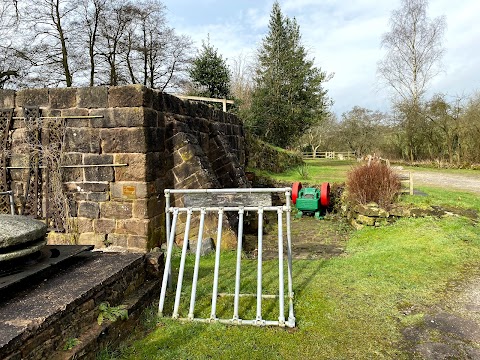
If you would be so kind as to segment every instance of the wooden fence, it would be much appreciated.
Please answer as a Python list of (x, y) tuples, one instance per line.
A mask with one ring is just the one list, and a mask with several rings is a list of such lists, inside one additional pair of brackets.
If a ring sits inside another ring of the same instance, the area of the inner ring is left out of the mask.
[(325, 151), (318, 151), (314, 152), (303, 152), (302, 155), (304, 159), (310, 159), (321, 158), (330, 159), (347, 160), (356, 159), (356, 156), (355, 152), (349, 151), (345, 152)]

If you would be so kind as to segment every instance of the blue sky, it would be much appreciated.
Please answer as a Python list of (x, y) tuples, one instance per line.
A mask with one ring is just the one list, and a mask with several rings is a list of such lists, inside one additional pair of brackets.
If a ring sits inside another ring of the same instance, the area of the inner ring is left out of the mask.
[[(380, 44), (381, 35), (389, 30), (388, 23), (391, 11), (399, 7), (400, 1), (360, 0), (280, 0), (280, 5), (285, 15), (297, 18), (304, 43), (315, 63), (323, 70), (336, 75), (325, 85), (334, 101), (333, 111), (339, 115), (357, 105), (374, 110), (388, 111), (390, 104), (390, 95), (387, 89), (381, 87), (376, 75), (376, 64), (383, 56)], [(268, 23), (273, 0), (162, 0), (166, 6), (169, 25), (175, 28), (178, 33), (189, 35), (198, 48), (209, 34), (211, 44), (216, 47), (231, 66), (239, 56), (252, 57), (268, 30)], [(429, 18), (446, 15), (447, 24), (444, 45), (446, 51), (443, 61), (444, 71), (432, 81), (430, 95), (440, 92), (452, 97), (471, 94), (480, 89), (480, 0), (429, 0)]]

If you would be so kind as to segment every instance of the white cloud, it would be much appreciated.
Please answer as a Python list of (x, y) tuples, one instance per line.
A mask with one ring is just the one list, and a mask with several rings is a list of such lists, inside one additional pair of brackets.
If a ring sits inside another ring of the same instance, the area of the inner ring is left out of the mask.
[[(380, 45), (381, 35), (389, 30), (388, 23), (391, 12), (400, 6), (400, 1), (358, 0), (282, 0), (280, 5), (285, 15), (297, 18), (305, 45), (318, 66), (328, 72), (334, 72), (336, 76), (326, 85), (335, 102), (334, 111), (339, 114), (357, 105), (374, 109), (387, 110), (389, 106), (388, 93), (385, 89), (379, 91), (376, 79), (376, 65), (383, 55)], [(209, 33), (212, 44), (219, 49), (220, 53), (231, 61), (241, 54), (253, 54), (268, 30), (268, 23), (273, 0), (246, 0), (231, 2), (216, 0), (197, 0), (194, 7), (190, 1), (182, 0), (166, 0), (165, 4), (173, 9), (183, 4), (180, 13), (170, 13), (175, 21), (170, 24), (179, 32), (189, 34), (199, 46)], [(480, 29), (477, 18), (480, 13), (480, 0), (464, 0), (453, 2), (449, 0), (430, 0), (429, 15), (432, 18), (446, 14), (447, 26), (445, 37), (445, 72), (439, 75), (432, 83), (432, 92), (457, 93), (472, 93), (480, 82), (480, 72), (477, 67), (480, 62), (480, 48), (477, 43), (480, 38)]]

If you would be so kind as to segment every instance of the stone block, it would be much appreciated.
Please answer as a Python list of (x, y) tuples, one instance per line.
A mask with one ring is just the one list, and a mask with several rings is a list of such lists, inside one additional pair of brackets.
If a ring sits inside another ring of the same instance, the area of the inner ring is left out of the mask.
[(147, 148), (145, 140), (145, 136), (146, 128), (116, 128), (112, 129), (102, 129), (100, 132), (102, 153), (147, 153)]
[[(201, 243), (200, 248), (200, 255), (203, 256), (207, 255), (215, 251), (215, 246), (213, 238), (209, 237), (210, 238), (204, 238)], [(188, 248), (190, 253), (196, 254), (198, 243), (198, 239), (196, 238), (194, 239), (189, 239), (189, 241)]]
[(149, 89), (142, 85), (130, 85), (124, 86), (110, 87), (108, 93), (108, 103), (109, 107), (152, 107), (153, 103), (153, 91)]
[(67, 128), (66, 130), (64, 144), (64, 151), (67, 152), (94, 153), (100, 153), (100, 132), (98, 129), (82, 128)]
[[(102, 115), (104, 118), (94, 118), (90, 119), (91, 126), (97, 128), (107, 128), (130, 127), (139, 127), (150, 126), (146, 125), (145, 110), (144, 108), (138, 107), (128, 108), (130, 107), (122, 107), (120, 108), (106, 109), (102, 109), (94, 110), (90, 111), (90, 115)], [(156, 125), (156, 118), (154, 124)]]
[(110, 200), (110, 196), (108, 192), (92, 192), (87, 194), (87, 199), (88, 201), (99, 202), (105, 202)]
[(374, 226), (375, 224), (376, 219), (375, 217), (371, 217), (359, 214), (356, 219), (356, 222), (367, 226)]
[(15, 91), (13, 90), (5, 90), (1, 89), (0, 92), (0, 108), (15, 108)]
[(101, 218), (124, 219), (128, 219), (132, 217), (132, 202), (117, 202), (111, 201), (107, 202), (101, 204), (100, 209)]
[(148, 240), (146, 236), (128, 235), (127, 241), (128, 247), (129, 249), (136, 250), (143, 252), (146, 252), (148, 249)]
[[(151, 154), (132, 153), (130, 154), (115, 154), (114, 159), (115, 163), (120, 164), (128, 164), (128, 166), (122, 167), (114, 167), (116, 181), (147, 181), (147, 157), (151, 157)], [(148, 170), (152, 171), (151, 166)]]
[(53, 231), (52, 231), (47, 234), (47, 244), (50, 245), (71, 245), (76, 243), (76, 235), (78, 234), (64, 233), (57, 233)]
[(16, 107), (32, 106), (49, 107), (49, 98), (48, 89), (25, 89), (17, 91), (16, 96)]
[(149, 231), (149, 220), (143, 219), (120, 219), (122, 220), (117, 220), (116, 225), (115, 233), (122, 234), (136, 235), (147, 236)]
[(79, 234), (84, 233), (89, 233), (94, 232), (93, 223), (93, 219), (91, 218), (82, 217), (78, 217), (77, 216), (76, 221), (77, 230)]
[(50, 107), (54, 109), (63, 109), (72, 108), (76, 107), (77, 103), (77, 88), (58, 88), (54, 89), (49, 89), (49, 97)]
[(77, 89), (78, 106), (82, 108), (108, 108), (108, 87), (86, 87)]
[(105, 219), (101, 218), (103, 219), (97, 219), (93, 220), (93, 228), (95, 233), (99, 233), (104, 234), (114, 233), (116, 228), (116, 223), (115, 219)]
[(109, 183), (92, 182), (88, 183), (80, 182), (70, 182), (65, 184), (66, 187), (68, 191), (73, 192), (104, 192), (109, 191)]
[[(85, 167), (84, 170), (85, 177), (85, 181), (102, 182), (109, 182), (114, 180), (114, 172), (113, 167), (107, 166), (109, 167), (102, 166), (97, 167)], [(83, 159), (83, 163), (86, 165), (96, 165), (113, 164), (113, 155), (101, 154), (84, 154)]]
[(151, 196), (151, 195), (155, 195), (156, 191), (154, 183), (136, 182), (117, 182), (111, 184), (111, 195), (112, 199), (138, 199), (147, 198)]
[(84, 233), (79, 235), (78, 242), (77, 240), (78, 245), (94, 245), (96, 249), (97, 248), (101, 248), (105, 247), (105, 235), (103, 234), (89, 233)]
[(140, 219), (147, 219), (161, 214), (164, 209), (160, 206), (160, 202), (156, 196), (146, 199), (133, 200), (133, 217)]
[(127, 248), (128, 246), (128, 235), (124, 234), (120, 234), (110, 233), (107, 235), (106, 244), (109, 246), (117, 246)]
[(90, 123), (90, 119), (86, 118), (75, 118), (75, 116), (83, 117), (84, 116), (89, 116), (88, 109), (80, 108), (70, 108), (68, 109), (62, 109), (60, 115), (62, 116), (69, 117), (65, 120), (67, 128), (68, 127), (74, 127), (78, 128), (83, 127), (89, 127)]
[(86, 201), (80, 201), (78, 205), (78, 216), (93, 219), (99, 218), (100, 211), (100, 207), (98, 203)]

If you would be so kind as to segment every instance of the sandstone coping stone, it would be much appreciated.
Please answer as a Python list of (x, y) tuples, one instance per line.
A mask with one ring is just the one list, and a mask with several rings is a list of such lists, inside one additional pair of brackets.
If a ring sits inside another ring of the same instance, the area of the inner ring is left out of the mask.
[(86, 88), (79, 88), (77, 91), (78, 102), (78, 106), (84, 108), (104, 108), (108, 107), (108, 87), (88, 87)]
[(0, 249), (22, 244), (37, 240), (43, 239), (47, 232), (47, 225), (40, 221), (28, 217), (17, 215), (0, 215)]
[(49, 93), (50, 107), (56, 109), (62, 109), (73, 108), (76, 106), (77, 88), (59, 88), (57, 89), (50, 89)]
[(0, 108), (14, 108), (15, 106), (15, 91), (13, 90), (1, 90), (0, 93)]
[(29, 106), (33, 106), (48, 107), (49, 101), (48, 89), (26, 89), (17, 91), (16, 96), (16, 107)]

